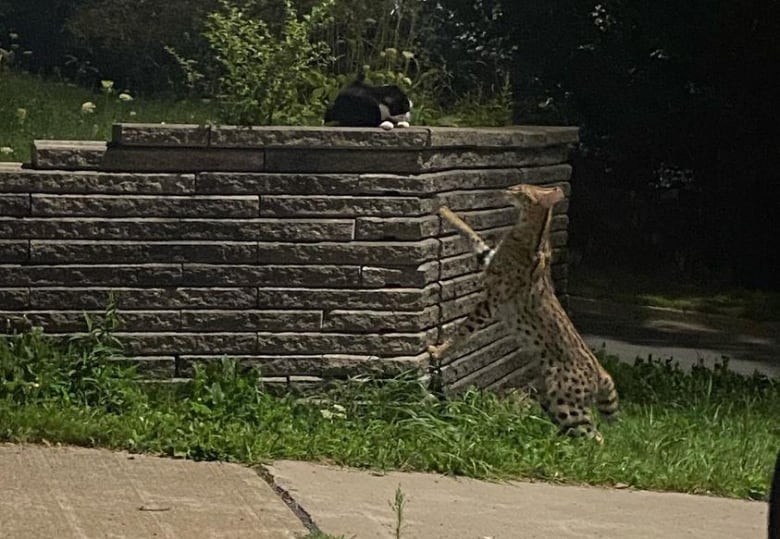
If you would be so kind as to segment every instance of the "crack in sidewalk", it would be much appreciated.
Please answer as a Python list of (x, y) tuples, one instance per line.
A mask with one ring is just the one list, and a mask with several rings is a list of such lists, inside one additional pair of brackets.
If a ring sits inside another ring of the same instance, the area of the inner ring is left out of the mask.
[(301, 522), (308, 530), (310, 534), (324, 534), (314, 521), (311, 515), (292, 495), (289, 491), (278, 484), (270, 471), (263, 465), (251, 466), (259, 477), (265, 481)]

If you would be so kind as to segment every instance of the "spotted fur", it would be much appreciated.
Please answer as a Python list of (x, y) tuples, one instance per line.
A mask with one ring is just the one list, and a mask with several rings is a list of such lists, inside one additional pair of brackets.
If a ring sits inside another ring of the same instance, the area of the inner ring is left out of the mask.
[(549, 265), (551, 254), (549, 231), (553, 206), (565, 197), (560, 187), (543, 187), (520, 184), (507, 189), (507, 193), (521, 212), (517, 222), (495, 249), (491, 249), (470, 227), (446, 207), (439, 212), (470, 240), (475, 253), (487, 262), (485, 272), (485, 297), (474, 308), (452, 337), (439, 345), (428, 347), (433, 359), (438, 361), (448, 349), (461, 343), (498, 316), (504, 317), (514, 328), (520, 347), (538, 351), (538, 375), (534, 383), (541, 406), (563, 433), (575, 436), (583, 435), (601, 440), (602, 436), (596, 428), (591, 408), (595, 404), (604, 420), (612, 420), (617, 417), (618, 397), (613, 380), (599, 362), (577, 331), (555, 295)]

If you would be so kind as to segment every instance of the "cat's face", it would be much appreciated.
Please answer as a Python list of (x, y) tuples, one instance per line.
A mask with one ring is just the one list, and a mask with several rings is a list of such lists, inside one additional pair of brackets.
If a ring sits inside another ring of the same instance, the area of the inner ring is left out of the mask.
[(526, 210), (535, 206), (539, 206), (547, 209), (551, 208), (556, 204), (566, 198), (563, 191), (559, 186), (549, 187), (544, 187), (527, 184), (519, 184), (508, 188), (506, 192), (515, 205), (522, 210)]
[(408, 97), (397, 85), (385, 85), (383, 86), (372, 87), (371, 91), (378, 103), (381, 111), (383, 120), (392, 120), (395, 122), (403, 121), (410, 122), (411, 118), (412, 101)]

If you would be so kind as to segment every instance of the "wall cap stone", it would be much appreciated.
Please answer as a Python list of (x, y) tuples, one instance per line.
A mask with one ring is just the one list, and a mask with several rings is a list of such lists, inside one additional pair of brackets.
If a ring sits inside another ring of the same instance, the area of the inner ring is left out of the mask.
[(577, 144), (579, 128), (566, 126), (521, 126), (470, 128), (430, 127), (415, 126), (410, 128), (385, 131), (378, 128), (357, 128), (310, 126), (257, 126), (169, 124), (118, 123), (113, 126), (113, 146), (164, 146), (228, 148), (326, 148), (331, 149), (354, 148), (374, 149), (389, 148), (398, 149), (411, 148), (502, 148), (511, 147), (530, 148), (558, 145)]
[(80, 140), (33, 140), (32, 145), (32, 168), (40, 170), (95, 170), (99, 168), (107, 148), (107, 143), (102, 141)]

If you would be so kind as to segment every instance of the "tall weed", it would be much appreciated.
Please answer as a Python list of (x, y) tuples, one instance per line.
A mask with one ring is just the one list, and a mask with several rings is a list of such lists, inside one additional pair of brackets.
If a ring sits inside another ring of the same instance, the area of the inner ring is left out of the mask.
[(135, 383), (138, 379), (135, 367), (126, 365), (114, 359), (121, 351), (121, 344), (113, 334), (119, 323), (113, 299), (106, 310), (101, 323), (97, 325), (90, 317), (85, 315), (86, 332), (65, 338), (46, 337), (40, 327), (20, 332), (8, 328), (8, 336), (0, 338), (0, 400), (9, 400), (21, 405), (53, 401), (80, 406), (99, 407), (113, 413), (118, 413), (134, 405), (140, 394)]

